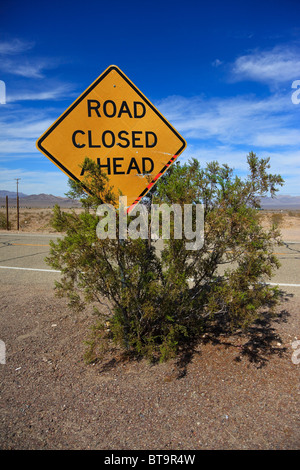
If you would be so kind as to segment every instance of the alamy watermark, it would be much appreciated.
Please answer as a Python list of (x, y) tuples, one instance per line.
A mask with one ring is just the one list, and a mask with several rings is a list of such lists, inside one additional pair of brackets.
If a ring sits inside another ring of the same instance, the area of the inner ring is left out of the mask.
[(300, 80), (294, 80), (292, 84), (292, 89), (296, 89), (292, 94), (291, 99), (293, 104), (300, 104)]
[(0, 340), (0, 364), (6, 364), (6, 346), (4, 342), (5, 341)]
[(0, 80), (0, 104), (6, 104), (6, 86), (4, 81)]
[(292, 349), (294, 349), (294, 351), (292, 355), (292, 362), (297, 365), (300, 364), (300, 340), (295, 340), (291, 345)]
[[(174, 204), (170, 205), (166, 204), (151, 204), (150, 217), (148, 208), (144, 205), (140, 204), (136, 205), (130, 212), (129, 216), (134, 218), (128, 222), (127, 211), (127, 197), (122, 195), (119, 199), (119, 206), (117, 210), (112, 204), (102, 204), (98, 206), (96, 214), (100, 219), (96, 229), (96, 232), (99, 239), (139, 239), (137, 238), (154, 240), (163, 239), (171, 239), (171, 232), (173, 232), (174, 239), (185, 239), (185, 246), (187, 250), (198, 250), (203, 246), (204, 240), (204, 204), (184, 204), (183, 208), (178, 204)], [(117, 217), (119, 223), (117, 232)]]

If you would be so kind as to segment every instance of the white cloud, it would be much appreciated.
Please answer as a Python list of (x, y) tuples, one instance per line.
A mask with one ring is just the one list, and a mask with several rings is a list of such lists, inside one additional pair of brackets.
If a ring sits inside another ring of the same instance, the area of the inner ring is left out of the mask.
[(272, 147), (270, 148), (279, 147), (283, 147), (298, 146), (300, 149), (300, 131), (296, 129), (281, 129), (280, 133), (274, 132), (276, 133), (272, 133), (264, 132), (266, 133), (257, 134), (254, 140), (254, 145), (261, 147)]
[(16, 63), (16, 61), (2, 61), (0, 67), (1, 71), (7, 73), (24, 77), (29, 78), (43, 78), (43, 74), (42, 71), (45, 65), (36, 63), (35, 64), (27, 62), (28, 63)]
[(264, 51), (255, 51), (249, 54), (238, 57), (234, 63), (231, 70), (233, 81), (249, 80), (273, 84), (279, 84), (292, 81), (292, 80), (300, 77), (300, 58), (299, 49), (292, 46), (275, 46), (272, 50)]
[(44, 70), (50, 69), (56, 67), (58, 62), (52, 59), (36, 59), (36, 58), (30, 61), (29, 60), (17, 59), (11, 60), (9, 59), (1, 60), (0, 67), (0, 71), (10, 74), (20, 76), (26, 78), (32, 78), (37, 79), (44, 78)]
[(35, 43), (18, 39), (14, 39), (10, 41), (0, 41), (0, 71), (6, 73), (27, 78), (32, 78), (37, 79), (44, 78), (44, 70), (55, 68), (59, 63), (58, 59), (48, 58), (41, 58), (37, 57), (24, 59), (23, 53), (33, 48)]
[(198, 97), (186, 98), (176, 96), (170, 97), (158, 103), (158, 108), (187, 139), (194, 139), (201, 141), (213, 139), (216, 144), (237, 144), (258, 145), (264, 146), (264, 135), (266, 135), (266, 146), (270, 146), (270, 136), (275, 135), (274, 145), (279, 143), (281, 138), (282, 145), (287, 145), (289, 136), (294, 144), (299, 142), (297, 134), (300, 108), (292, 104), (290, 96), (277, 94), (268, 98), (260, 99), (252, 95), (232, 98), (215, 98), (207, 100)]
[(292, 105), (290, 93), (282, 94), (276, 93), (267, 98), (259, 98), (253, 95), (228, 98), (222, 98), (204, 99), (200, 97), (187, 98), (178, 96), (173, 96), (156, 103), (157, 107), (183, 136), (187, 141), (188, 147), (180, 157), (180, 161), (185, 161), (195, 156), (203, 165), (209, 161), (216, 160), (221, 163), (227, 163), (238, 171), (244, 173), (247, 169), (246, 155), (252, 150), (260, 157), (270, 157), (271, 172), (281, 174), (286, 181), (286, 185), (280, 192), (295, 194), (299, 193), (299, 185), (295, 181), (295, 175), (300, 175), (300, 106)]
[(73, 91), (74, 89), (74, 85), (67, 83), (52, 83), (48, 81), (47, 84), (44, 80), (43, 85), (43, 89), (40, 87), (35, 87), (35, 89), (26, 89), (15, 91), (8, 91), (6, 99), (7, 103), (11, 103), (23, 101), (49, 101), (56, 100), (65, 99), (69, 97), (75, 96)]
[(3, 55), (10, 55), (19, 54), (29, 50), (34, 47), (34, 43), (32, 42), (21, 40), (17, 38), (14, 39), (10, 41), (1, 41), (0, 44), (0, 54)]
[(27, 154), (32, 153), (35, 149), (34, 141), (30, 139), (18, 138), (14, 138), (10, 139), (0, 139), (0, 160), (2, 160), (2, 154), (6, 160), (10, 155), (15, 154), (19, 158), (21, 154)]
[(212, 66), (214, 67), (218, 67), (224, 63), (220, 60), (218, 59), (216, 59), (212, 62)]
[(25, 119), (20, 122), (16, 122), (13, 126), (4, 124), (1, 129), (1, 135), (3, 139), (3, 136), (10, 138), (30, 139), (40, 135), (49, 127), (52, 123), (51, 119), (41, 119), (37, 120), (33, 119), (32, 120), (28, 119)]
[(20, 178), (21, 180), (19, 184), (19, 191), (26, 194), (41, 194), (39, 193), (52, 194), (58, 196), (64, 196), (69, 189), (68, 184), (68, 177), (58, 169), (53, 171), (44, 171), (24, 170), (23, 168), (13, 169), (2, 167), (0, 170), (0, 188), (10, 191), (16, 191), (16, 183), (15, 178)]
[(15, 105), (9, 105), (13, 107), (2, 107), (6, 112), (0, 114), (0, 160), (3, 161), (5, 160), (26, 157), (27, 154), (39, 155), (35, 145), (36, 141), (54, 121), (53, 114), (53, 110), (46, 109), (38, 111), (37, 109), (29, 108), (21, 109)]

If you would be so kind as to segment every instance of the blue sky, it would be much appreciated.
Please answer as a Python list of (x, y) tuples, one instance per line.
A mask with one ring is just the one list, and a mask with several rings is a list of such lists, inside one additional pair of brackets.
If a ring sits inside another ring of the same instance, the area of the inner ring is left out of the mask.
[(300, 105), (292, 102), (293, 82), (300, 79), (300, 4), (299, 0), (223, 1), (205, 2), (200, 0), (104, 1), (31, 1), (7, 0), (1, 4), (0, 19), (0, 79), (6, 84), (6, 104), (0, 104), (0, 189), (16, 191), (16, 178), (20, 178), (19, 191), (28, 194), (49, 193), (61, 196), (68, 190), (67, 177), (34, 147), (36, 140), (89, 85), (110, 65), (117, 65), (134, 83), (171, 123), (187, 141), (187, 147), (180, 158), (181, 162), (195, 156), (202, 163), (213, 160), (229, 164), (241, 175), (247, 174), (246, 155), (251, 151), (262, 157), (271, 157), (271, 171), (282, 175), (286, 182), (279, 194), (300, 195)]

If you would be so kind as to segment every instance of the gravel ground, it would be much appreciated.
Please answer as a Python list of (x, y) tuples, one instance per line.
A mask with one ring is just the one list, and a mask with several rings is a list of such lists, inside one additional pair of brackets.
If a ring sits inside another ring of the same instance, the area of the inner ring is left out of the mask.
[(3, 283), (0, 287), (1, 303), (1, 339), (6, 343), (6, 364), (0, 364), (1, 398), (0, 425), (0, 448), (5, 449), (68, 449), (141, 450), (254, 449), (299, 449), (300, 439), (299, 414), (299, 379), (300, 365), (292, 361), (292, 342), (300, 338), (299, 297), (283, 303), (279, 318), (271, 323), (267, 320), (253, 329), (248, 337), (204, 337), (202, 343), (179, 359), (153, 366), (146, 361), (126, 360), (115, 350), (101, 362), (94, 365), (86, 365), (83, 359), (88, 330), (94, 319), (89, 311), (79, 317), (69, 311), (64, 300), (55, 297), (51, 288), (22, 286), (13, 289)]

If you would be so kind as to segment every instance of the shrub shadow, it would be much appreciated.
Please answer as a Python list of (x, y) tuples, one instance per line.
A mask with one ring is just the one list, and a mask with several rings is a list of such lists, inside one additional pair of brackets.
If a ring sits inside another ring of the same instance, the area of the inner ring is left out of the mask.
[[(282, 357), (287, 350), (287, 348), (281, 346), (282, 340), (276, 328), (276, 324), (287, 323), (290, 314), (286, 308), (283, 308), (275, 314), (270, 314), (269, 310), (263, 311), (259, 319), (254, 322), (246, 331), (239, 330), (233, 333), (228, 323), (223, 317), (215, 318), (214, 321), (207, 322), (205, 332), (202, 337), (196, 338), (193, 342), (186, 345), (182, 345), (176, 364), (178, 372), (177, 379), (183, 378), (187, 373), (188, 366), (195, 354), (201, 354), (199, 346), (209, 343), (215, 346), (220, 345), (238, 350), (234, 360), (239, 363), (244, 357), (258, 368), (266, 366), (272, 356), (276, 355)], [(292, 295), (282, 292), (282, 301), (287, 302)]]
[[(215, 317), (213, 321), (207, 321), (204, 333), (180, 345), (180, 351), (175, 359), (176, 379), (183, 379), (187, 374), (188, 370), (188, 366), (196, 355), (201, 355), (201, 345), (211, 344), (214, 346), (223, 346), (227, 348), (233, 348), (238, 352), (234, 360), (239, 363), (245, 358), (256, 367), (261, 368), (267, 365), (271, 357), (275, 355), (282, 357), (287, 350), (287, 348), (281, 346), (282, 340), (276, 328), (277, 325), (288, 321), (290, 314), (286, 308), (282, 308), (275, 314), (270, 314), (268, 308), (262, 312), (259, 319), (254, 322), (246, 331), (238, 330), (233, 333), (228, 322), (223, 316)], [(105, 361), (96, 361), (100, 366), (99, 373), (108, 372), (118, 367), (121, 363), (128, 362), (139, 362), (144, 358), (131, 351), (123, 351), (113, 348), (110, 352), (110, 357)], [(282, 302), (281, 306), (283, 307), (283, 302), (287, 302), (293, 295), (282, 292)], [(152, 363), (154, 365), (159, 361), (153, 360)]]

